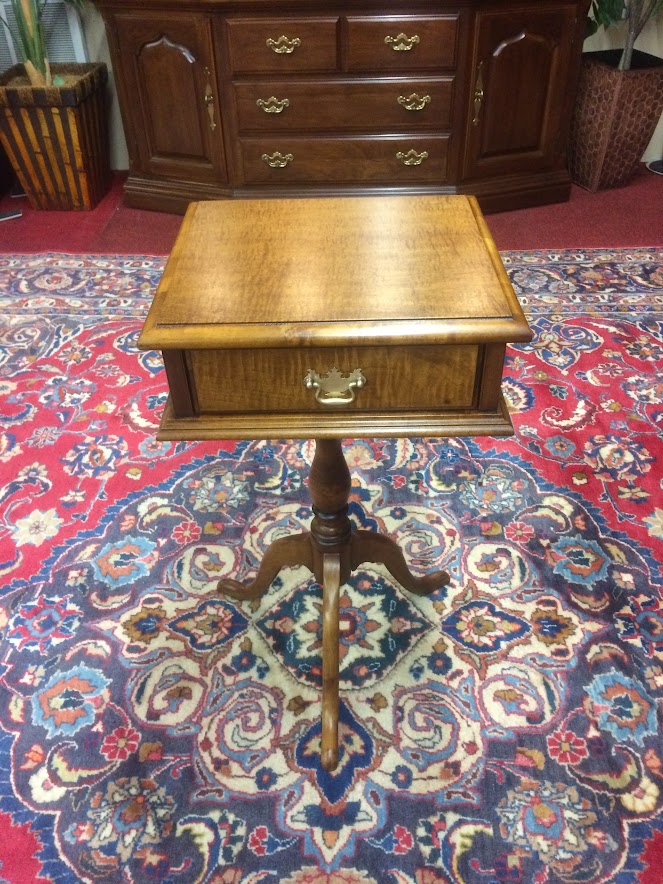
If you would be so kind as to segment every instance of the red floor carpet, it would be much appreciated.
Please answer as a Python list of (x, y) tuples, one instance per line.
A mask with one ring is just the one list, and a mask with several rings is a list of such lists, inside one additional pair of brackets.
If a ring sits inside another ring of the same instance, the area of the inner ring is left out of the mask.
[[(592, 194), (574, 186), (569, 202), (488, 216), (488, 223), (499, 249), (508, 250), (653, 246), (663, 245), (663, 177), (643, 169), (642, 173), (626, 187)], [(23, 216), (0, 223), (0, 251), (5, 253), (40, 252), (56, 251), (74, 253), (168, 255), (181, 223), (181, 216), (131, 209), (122, 205), (123, 175), (117, 174), (110, 194), (91, 212), (49, 212), (31, 210), (26, 199), (5, 197), (0, 200), (0, 213), (21, 207)]]

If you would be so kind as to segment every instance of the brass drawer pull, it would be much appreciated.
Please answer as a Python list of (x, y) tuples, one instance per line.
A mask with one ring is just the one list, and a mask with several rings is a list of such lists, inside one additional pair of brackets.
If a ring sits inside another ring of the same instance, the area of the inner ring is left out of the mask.
[(266, 164), (272, 168), (283, 168), (295, 159), (292, 153), (288, 153), (284, 155), (277, 151), (271, 154), (262, 154), (261, 158)]
[(420, 42), (420, 38), (416, 34), (410, 37), (401, 32), (396, 37), (388, 36), (383, 41), (395, 51), (410, 51), (414, 46)]
[(296, 48), (301, 45), (301, 39), (297, 37), (289, 38), (282, 34), (278, 39), (268, 38), (266, 41), (266, 45), (278, 54), (292, 54)]
[(322, 377), (310, 368), (304, 379), (304, 383), (307, 389), (316, 389), (315, 400), (324, 405), (347, 405), (355, 400), (355, 390), (361, 388), (367, 382), (359, 367), (345, 376), (338, 368), (334, 367)]
[(419, 153), (412, 149), (405, 153), (401, 151), (397, 152), (396, 157), (399, 160), (405, 165), (410, 166), (417, 166), (422, 164), (428, 157), (428, 153), (426, 150)]
[(429, 95), (420, 96), (416, 93), (413, 93), (408, 96), (400, 95), (397, 100), (400, 105), (409, 111), (422, 111), (431, 101), (431, 96)]
[(266, 113), (279, 114), (290, 105), (289, 99), (279, 99), (272, 95), (268, 100), (260, 99), (256, 100), (256, 105)]

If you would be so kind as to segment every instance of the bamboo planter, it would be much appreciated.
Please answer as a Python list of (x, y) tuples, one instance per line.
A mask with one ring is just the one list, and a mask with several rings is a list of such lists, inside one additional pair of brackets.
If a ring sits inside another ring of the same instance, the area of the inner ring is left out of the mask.
[(88, 210), (93, 208), (109, 189), (111, 179), (110, 168), (106, 94), (107, 70), (103, 63), (84, 64), (53, 64), (51, 70), (67, 79), (65, 86), (35, 87), (16, 81), (24, 73), (22, 64), (12, 67), (0, 77), (0, 141), (32, 206), (37, 209), (60, 210)]
[(634, 177), (663, 110), (663, 60), (638, 51), (634, 52), (633, 67), (626, 71), (616, 70), (621, 50), (607, 50), (583, 54), (580, 78), (571, 128), (569, 157), (571, 176), (574, 182), (593, 192), (603, 189), (624, 185)]

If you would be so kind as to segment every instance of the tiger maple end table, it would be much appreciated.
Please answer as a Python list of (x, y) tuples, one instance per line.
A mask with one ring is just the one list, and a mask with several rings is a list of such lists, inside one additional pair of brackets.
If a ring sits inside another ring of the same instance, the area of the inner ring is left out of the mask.
[(162, 350), (170, 392), (158, 435), (163, 439), (314, 438), (317, 444), (308, 482), (314, 515), (309, 532), (276, 540), (267, 550), (254, 580), (246, 585), (227, 579), (219, 582), (219, 591), (241, 600), (263, 595), (282, 567), (306, 565), (323, 588), (322, 767), (331, 771), (338, 761), (339, 587), (362, 562), (381, 562), (407, 591), (426, 595), (450, 580), (444, 571), (415, 578), (396, 542), (381, 534), (353, 529), (347, 514), (351, 477), (340, 446), (343, 437), (506, 435), (514, 432), (500, 390), (506, 343), (530, 340), (531, 334), (474, 197), (421, 196), (201, 202), (190, 205), (139, 340), (139, 348)]

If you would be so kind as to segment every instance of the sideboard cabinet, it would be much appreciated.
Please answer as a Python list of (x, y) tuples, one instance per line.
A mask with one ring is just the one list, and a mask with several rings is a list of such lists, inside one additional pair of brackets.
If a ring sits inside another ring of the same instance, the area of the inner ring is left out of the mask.
[(564, 200), (571, 190), (566, 159), (567, 134), (579, 64), (588, 0), (473, 0), (401, 0), (389, 6), (370, 0), (337, 3), (312, 0), (96, 0), (105, 20), (130, 159), (124, 197), (130, 206), (183, 212), (189, 201), (223, 197), (331, 195), (367, 193), (475, 193), (485, 212)]

